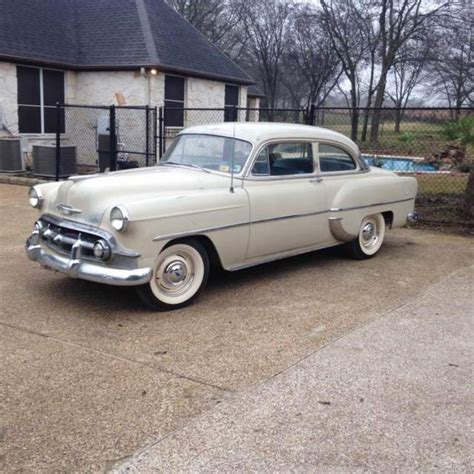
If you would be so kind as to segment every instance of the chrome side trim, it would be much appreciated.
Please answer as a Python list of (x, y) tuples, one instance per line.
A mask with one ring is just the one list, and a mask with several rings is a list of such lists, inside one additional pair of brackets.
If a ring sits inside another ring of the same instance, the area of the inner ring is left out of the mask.
[(270, 218), (262, 219), (250, 222), (250, 224), (257, 224), (275, 221), (298, 218), (314, 216), (328, 213), (330, 211), (328, 210), (325, 210), (321, 211), (306, 213), (292, 215), (288, 215)]
[(330, 211), (327, 210), (322, 211), (292, 215), (288, 215), (269, 218), (252, 221), (248, 221), (240, 223), (232, 224), (221, 226), (204, 228), (197, 230), (189, 231), (178, 233), (159, 236), (154, 237), (152, 241), (170, 240), (178, 238), (183, 238), (198, 234), (202, 234), (208, 232), (214, 232), (247, 225), (259, 224), (269, 222), (283, 220), (306, 217), (324, 214)]
[[(253, 221), (249, 221), (221, 226), (203, 228), (194, 230), (171, 234), (159, 235), (153, 238), (152, 241), (172, 240), (178, 238), (183, 238), (206, 233), (220, 231), (247, 225), (251, 225), (265, 223), (274, 221), (291, 219), (314, 216), (328, 213), (362, 209), (397, 203), (410, 201), (415, 198), (410, 198), (408, 199), (400, 200), (366, 205), (362, 206), (356, 206), (348, 208), (333, 208), (321, 211), (315, 212), (281, 216), (257, 220)], [(351, 236), (350, 240), (352, 240), (357, 236)]]
[(183, 238), (205, 233), (219, 231), (242, 226), (249, 225), (251, 222), (245, 222), (214, 227), (203, 228), (195, 230), (189, 231), (180, 232), (172, 234), (160, 235), (157, 236), (152, 239), (153, 241), (172, 240), (179, 238)]
[(353, 235), (345, 231), (342, 225), (343, 217), (329, 217), (329, 226), (331, 233), (335, 239), (341, 242), (349, 242), (357, 238), (357, 235)]
[(246, 205), (242, 204), (234, 205), (223, 206), (198, 210), (190, 211), (178, 212), (171, 214), (166, 214), (155, 217), (143, 219), (142, 220), (165, 219), (195, 215), (207, 213), (224, 211), (246, 207)]
[(152, 269), (147, 267), (136, 269), (120, 269), (108, 267), (86, 261), (80, 260), (80, 252), (79, 245), (74, 249), (70, 258), (48, 253), (38, 244), (38, 235), (34, 231), (32, 235), (27, 241), (25, 248), (28, 258), (33, 261), (36, 261), (45, 268), (64, 273), (72, 277), (105, 284), (120, 286), (135, 286), (144, 284), (150, 281), (152, 274)]
[(413, 198), (409, 198), (400, 200), (384, 202), (371, 204), (367, 205), (350, 207), (344, 208), (332, 208), (328, 210), (331, 212), (340, 212), (360, 209), (374, 207), (385, 205), (394, 204), (398, 203), (411, 201), (415, 199), (414, 196)]
[(303, 173), (305, 174), (281, 175), (248, 175), (245, 179), (249, 181), (260, 181), (264, 182), (271, 181), (279, 181), (308, 180), (315, 177), (320, 176), (315, 173)]

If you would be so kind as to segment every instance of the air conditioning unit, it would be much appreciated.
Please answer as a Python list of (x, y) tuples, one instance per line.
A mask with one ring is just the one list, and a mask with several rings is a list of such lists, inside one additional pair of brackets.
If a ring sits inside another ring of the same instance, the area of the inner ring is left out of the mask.
[[(55, 178), (56, 176), (56, 145), (33, 145), (33, 172), (34, 176), (42, 177)], [(74, 145), (62, 145), (60, 148), (60, 159), (59, 178), (66, 178), (77, 173), (76, 148)]]
[(18, 138), (4, 138), (0, 140), (0, 172), (20, 172), (24, 170), (24, 163), (22, 151), (21, 140)]

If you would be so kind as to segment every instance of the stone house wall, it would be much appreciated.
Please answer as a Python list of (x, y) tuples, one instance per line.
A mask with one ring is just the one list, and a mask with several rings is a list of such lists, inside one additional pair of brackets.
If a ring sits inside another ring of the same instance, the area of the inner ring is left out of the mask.
[(14, 134), (18, 133), (17, 95), (16, 66), (12, 63), (0, 62), (0, 134), (7, 134), (9, 132)]
[[(134, 71), (95, 71), (85, 72), (66, 71), (65, 75), (66, 103), (84, 105), (142, 105), (161, 106), (164, 102), (164, 73), (143, 75), (139, 70)], [(108, 116), (108, 112), (94, 111), (83, 109), (68, 109), (66, 116), (66, 133), (62, 138), (63, 143), (74, 144), (77, 148), (78, 163), (94, 166), (97, 154), (95, 137), (98, 117)], [(0, 134), (18, 136), (17, 87), (16, 64), (0, 61), (0, 113), (3, 123)], [(185, 89), (185, 108), (213, 108), (222, 109), (224, 105), (225, 83), (201, 78), (187, 77)], [(131, 143), (134, 149), (145, 149), (143, 128), (144, 122), (144, 113), (130, 114), (117, 111), (120, 139), (126, 148)], [(185, 126), (222, 121), (223, 113), (216, 111), (190, 112), (185, 115)], [(34, 144), (51, 143), (55, 140), (54, 134), (22, 134), (25, 141), (24, 151), (30, 155)], [(247, 86), (240, 86), (240, 107), (247, 107)], [(245, 112), (241, 112), (238, 120), (246, 120)], [(132, 157), (140, 162), (140, 156)]]

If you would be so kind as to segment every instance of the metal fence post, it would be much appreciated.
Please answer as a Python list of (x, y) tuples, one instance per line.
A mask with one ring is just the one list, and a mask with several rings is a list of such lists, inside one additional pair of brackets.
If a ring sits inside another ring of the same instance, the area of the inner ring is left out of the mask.
[(61, 144), (61, 109), (58, 101), (56, 104), (56, 150), (55, 157), (56, 161), (55, 165), (55, 180), (59, 182), (60, 166)]
[(154, 164), (156, 164), (157, 160), (157, 139), (158, 141), (157, 132), (157, 122), (158, 118), (157, 107), (156, 105), (152, 110), (153, 110), (153, 148)]
[(162, 105), (159, 109), (159, 159), (161, 160), (164, 150), (164, 112), (163, 107)]
[(111, 105), (109, 111), (110, 114), (109, 119), (109, 124), (110, 136), (109, 134), (110, 142), (109, 146), (110, 158), (110, 171), (116, 171), (117, 167), (117, 147), (116, 124), (116, 112), (115, 105)]
[(316, 109), (314, 103), (310, 106), (308, 121), (308, 125), (314, 125), (315, 121), (315, 117)]
[(146, 167), (150, 166), (149, 165), (149, 156), (150, 152), (149, 147), (150, 143), (148, 142), (150, 141), (149, 118), (150, 109), (148, 105), (148, 103), (145, 107), (146, 121), (146, 130), (145, 134), (146, 142), (145, 150), (146, 156)]

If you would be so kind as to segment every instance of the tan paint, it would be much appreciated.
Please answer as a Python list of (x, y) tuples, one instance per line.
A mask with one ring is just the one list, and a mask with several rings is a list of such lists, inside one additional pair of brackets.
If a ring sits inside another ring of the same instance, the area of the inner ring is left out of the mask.
[[(320, 174), (315, 153), (315, 173), (311, 175), (258, 180), (248, 175), (250, 164), (261, 146), (271, 140), (301, 139), (315, 143), (321, 141), (337, 143), (355, 157), (359, 154), (357, 146), (346, 137), (333, 131), (312, 127), (283, 124), (241, 124), (232, 124), (194, 127), (182, 133), (209, 133), (246, 139), (254, 145), (252, 155), (242, 175), (234, 180), (235, 191), (230, 193), (230, 177), (222, 173), (205, 173), (199, 170), (170, 167), (156, 167), (74, 178), (62, 183), (50, 183), (39, 186), (45, 197), (45, 204), (42, 211), (61, 216), (57, 204), (65, 204), (82, 210), (81, 214), (73, 215), (74, 220), (98, 226), (114, 234), (120, 245), (142, 254), (137, 263), (140, 268), (151, 265), (163, 247), (180, 235), (205, 235), (214, 243), (224, 268), (234, 269), (318, 248), (328, 247), (340, 243), (330, 231), (329, 218), (339, 217), (341, 229), (347, 234), (357, 235), (362, 217), (379, 212), (391, 211), (394, 215), (393, 227), (405, 225), (407, 213), (412, 212), (417, 189), (415, 178), (398, 177), (393, 173), (376, 169), (340, 174), (334, 173)], [(116, 232), (109, 223), (110, 209), (119, 204), (127, 209), (131, 222), (125, 232)]]

